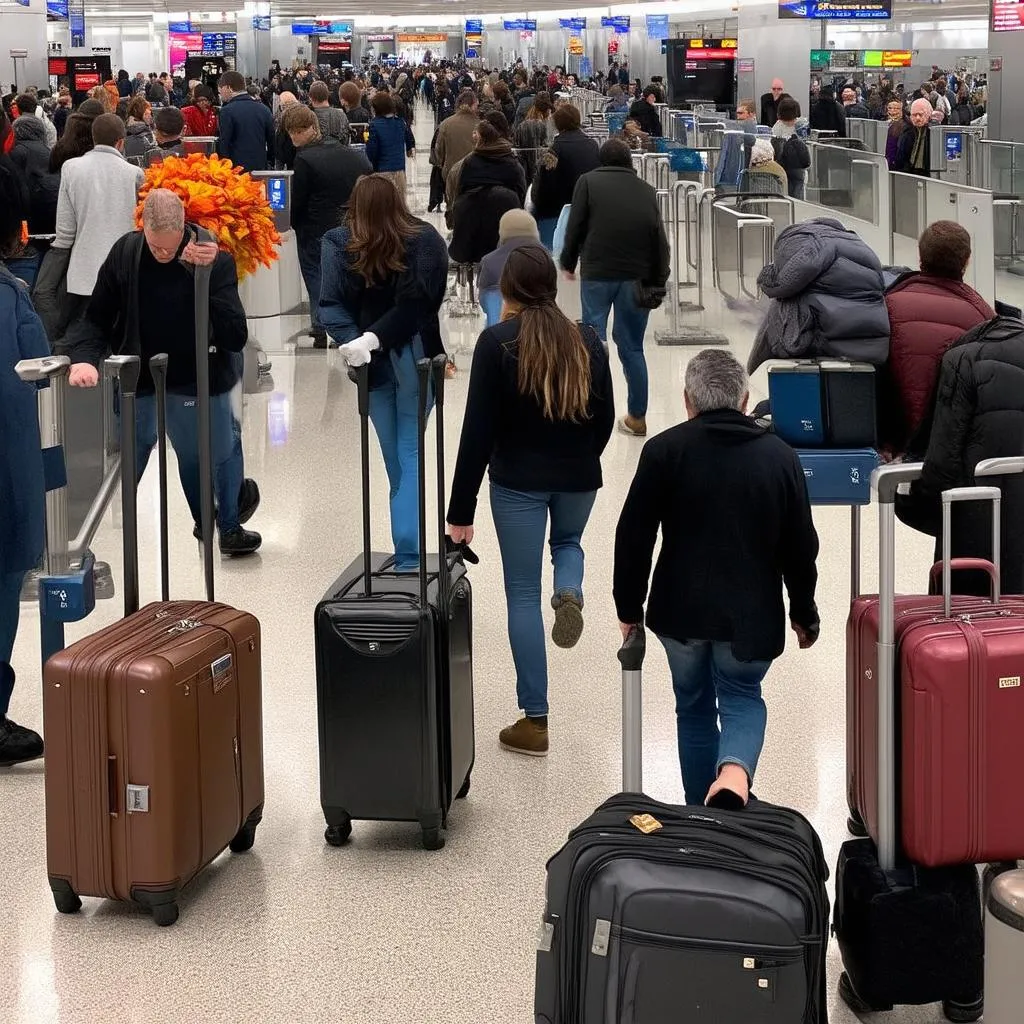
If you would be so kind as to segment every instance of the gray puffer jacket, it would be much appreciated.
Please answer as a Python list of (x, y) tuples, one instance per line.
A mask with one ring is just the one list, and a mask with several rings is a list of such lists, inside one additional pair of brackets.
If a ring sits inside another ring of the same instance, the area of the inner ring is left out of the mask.
[(768, 359), (822, 356), (845, 358), (880, 365), (887, 361), (890, 335), (889, 320), (884, 298), (885, 285), (881, 264), (876, 254), (859, 236), (832, 218), (819, 218), (789, 226), (777, 237), (774, 262), (764, 267), (757, 280), (761, 289), (771, 300), (767, 314), (758, 332), (748, 364), (749, 373)]

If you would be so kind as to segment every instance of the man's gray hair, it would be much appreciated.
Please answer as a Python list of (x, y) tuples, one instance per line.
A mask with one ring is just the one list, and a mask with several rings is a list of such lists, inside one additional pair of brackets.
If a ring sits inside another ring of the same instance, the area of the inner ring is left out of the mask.
[(746, 371), (730, 352), (722, 349), (706, 349), (697, 354), (687, 365), (685, 375), (685, 394), (694, 412), (698, 414), (722, 409), (741, 410), (749, 388), (749, 379)]
[(185, 209), (182, 201), (177, 194), (167, 189), (154, 189), (147, 195), (143, 208), (143, 222), (145, 227), (158, 232), (180, 231), (184, 229), (185, 219)]

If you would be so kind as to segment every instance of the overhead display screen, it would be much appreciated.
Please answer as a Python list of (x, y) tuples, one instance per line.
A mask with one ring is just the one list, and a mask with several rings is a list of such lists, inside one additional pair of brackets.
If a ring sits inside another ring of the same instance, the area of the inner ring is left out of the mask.
[(778, 14), (780, 19), (824, 19), (840, 21), (887, 20), (892, 18), (892, 0), (787, 0), (779, 3)]
[(1006, 2), (1006, 0), (993, 0), (992, 7), (992, 29), (997, 32), (1004, 31), (1012, 31), (1024, 29), (1024, 4), (1017, 2)]

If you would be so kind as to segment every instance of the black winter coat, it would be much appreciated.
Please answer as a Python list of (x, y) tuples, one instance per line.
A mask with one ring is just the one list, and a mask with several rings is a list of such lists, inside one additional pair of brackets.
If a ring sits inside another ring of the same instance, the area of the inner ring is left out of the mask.
[(660, 116), (656, 108), (644, 99), (640, 99), (633, 102), (629, 110), (629, 118), (637, 121), (641, 129), (649, 135), (657, 137), (662, 136), (662, 129)]
[(827, 131), (836, 131), (839, 137), (846, 137), (847, 133), (845, 112), (842, 106), (834, 100), (827, 98), (820, 98), (812, 104), (809, 119), (809, 125), (812, 130)]
[(552, 142), (549, 153), (540, 160), (533, 186), (532, 197), (535, 209), (535, 217), (539, 220), (558, 217), (563, 207), (571, 202), (577, 182), (583, 175), (597, 168), (600, 164), (598, 147), (595, 141), (579, 130), (559, 133)]
[(339, 226), (342, 220), (342, 208), (348, 203), (353, 187), (360, 176), (372, 173), (372, 168), (364, 153), (339, 144), (333, 137), (306, 145), (298, 150), (295, 161), (292, 195), (291, 222), (297, 233), (304, 237), (320, 237), (329, 230)]
[(20, 173), (29, 198), (28, 228), (31, 234), (50, 234), (55, 232), (56, 213), (60, 184), (60, 175), (49, 171), (50, 151), (45, 142), (45, 132), (42, 122), (34, 116), (21, 116), (14, 123), (15, 144), (9, 154), (11, 161)]
[(514, 192), (519, 198), (520, 206), (525, 202), (527, 187), (524, 171), (520, 162), (507, 146), (496, 148), (495, 152), (478, 149), (464, 159), (459, 177), (458, 195), (476, 188), (491, 186), (502, 186)]
[(499, 185), (467, 190), (461, 189), (452, 207), (453, 230), (449, 248), (451, 259), (458, 263), (478, 263), (498, 246), (499, 234), (498, 226), (501, 217), (507, 210), (522, 208), (522, 201), (517, 193)]
[[(941, 521), (941, 491), (954, 487), (974, 485), (974, 469), (983, 459), (1024, 454), (1024, 323), (1007, 317), (998, 317), (966, 332), (943, 356), (931, 423), (923, 423), (918, 436), (929, 436), (922, 475), (907, 496), (897, 496), (897, 516), (909, 526), (936, 537), (936, 560), (940, 555)], [(1014, 475), (991, 481), (1002, 489), (1001, 522), (1002, 590), (1007, 593), (1024, 594), (1024, 533), (1019, 529), (1024, 513), (1024, 476)], [(952, 525), (952, 556), (991, 558), (991, 507), (980, 502), (954, 505)], [(982, 573), (953, 573), (953, 588), (955, 593), (988, 594), (990, 582)], [(919, 446), (912, 439), (908, 459), (912, 459)]]

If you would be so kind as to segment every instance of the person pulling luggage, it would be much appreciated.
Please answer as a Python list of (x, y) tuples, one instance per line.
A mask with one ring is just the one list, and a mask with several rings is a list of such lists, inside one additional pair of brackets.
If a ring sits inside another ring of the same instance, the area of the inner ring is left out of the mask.
[[(153, 189), (143, 206), (143, 230), (130, 232), (118, 239), (101, 267), (85, 317), (69, 330), (66, 340), (72, 362), (69, 377), (70, 386), (93, 387), (99, 382), (98, 365), (110, 350), (122, 354), (140, 354), (143, 366), (137, 406), (138, 446), (137, 472), (140, 480), (156, 441), (156, 400), (147, 362), (154, 353), (168, 353), (167, 432), (176, 453), (182, 487), (195, 523), (201, 520), (194, 325), (190, 317), (182, 320), (171, 313), (194, 308), (194, 266), (212, 265), (210, 292), (211, 349), (210, 354), (211, 425), (220, 553), (245, 556), (260, 548), (262, 537), (241, 525), (255, 510), (258, 491), (244, 480), (241, 461), (236, 457), (231, 392), (239, 378), (234, 354), (243, 351), (247, 337), (246, 316), (238, 294), (237, 275), (232, 256), (218, 250), (216, 242), (199, 240), (198, 227), (186, 223), (183, 202), (171, 190)], [(254, 500), (242, 506), (239, 498), (252, 491)]]
[(557, 271), (548, 251), (537, 242), (516, 247), (508, 256), (499, 283), (504, 306), (502, 322), (482, 332), (475, 349), (458, 456), (447, 515), (448, 531), (455, 543), (472, 543), (477, 497), (485, 469), (490, 471), (490, 505), (501, 553), (508, 614), (508, 633), (517, 675), (517, 698), (525, 716), (499, 733), (502, 748), (540, 757), (548, 753), (548, 681), (541, 599), (544, 543), (547, 535), (554, 571), (552, 640), (562, 648), (574, 647), (583, 630), (583, 536), (602, 478), (600, 459), (615, 424), (612, 385), (607, 352), (594, 328), (571, 322), (557, 306)]
[[(614, 599), (624, 639), (644, 618), (644, 602), (648, 603), (646, 623), (666, 648), (675, 691), (679, 754), (686, 801), (728, 808), (745, 806), (763, 744), (767, 714), (761, 691), (762, 680), (785, 644), (783, 582), (789, 594), (791, 624), (802, 650), (816, 642), (820, 625), (815, 599), (818, 545), (801, 464), (793, 448), (746, 416), (750, 382), (744, 369), (729, 352), (710, 348), (693, 357), (685, 371), (684, 402), (689, 419), (655, 436), (645, 446), (617, 525), (614, 561)], [(659, 527), (662, 544), (648, 600), (648, 581)]]

